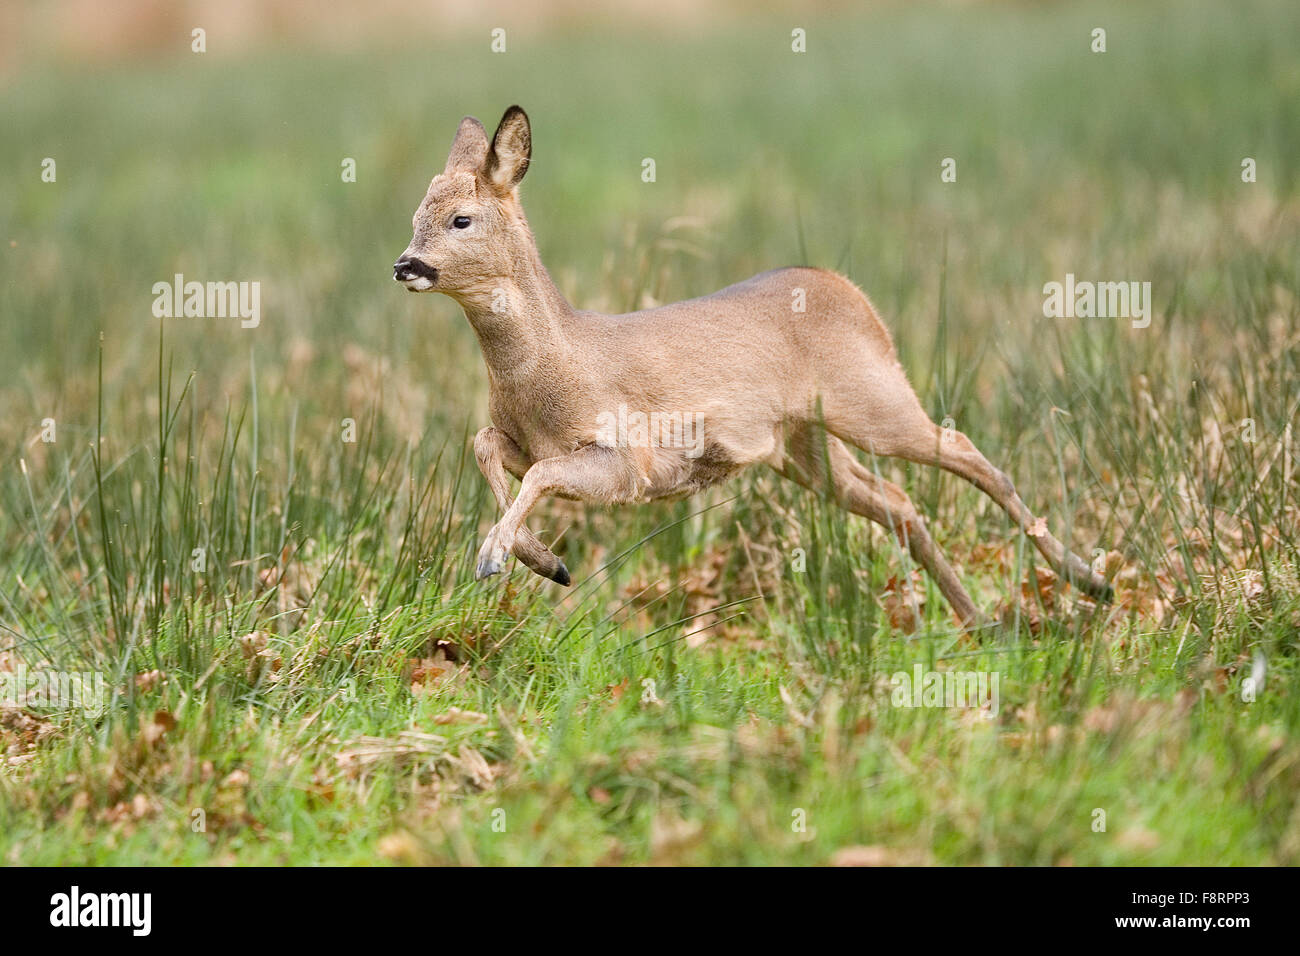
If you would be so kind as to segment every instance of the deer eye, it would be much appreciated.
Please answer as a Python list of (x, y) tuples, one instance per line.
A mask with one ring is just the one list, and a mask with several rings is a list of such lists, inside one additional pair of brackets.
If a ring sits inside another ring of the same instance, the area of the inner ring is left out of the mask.
[(464, 229), (469, 227), (471, 223), (470, 218), (466, 216), (455, 216), (451, 224), (457, 229)]

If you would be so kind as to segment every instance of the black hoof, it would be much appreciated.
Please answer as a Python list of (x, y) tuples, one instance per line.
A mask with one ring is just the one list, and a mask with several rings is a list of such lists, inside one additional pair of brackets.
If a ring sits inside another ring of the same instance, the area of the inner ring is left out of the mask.
[(571, 577), (569, 571), (562, 561), (558, 561), (558, 565), (555, 571), (550, 575), (550, 579), (563, 586), (569, 586), (571, 583)]

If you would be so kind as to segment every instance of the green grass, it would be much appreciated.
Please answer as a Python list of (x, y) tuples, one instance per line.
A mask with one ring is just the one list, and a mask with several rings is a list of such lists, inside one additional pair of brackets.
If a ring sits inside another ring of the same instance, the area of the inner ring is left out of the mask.
[[(1300, 864), (1296, 427), (1300, 365), (1300, 68), (1293, 3), (888, 8), (861, 19), (808, 20), (809, 53), (789, 52), (790, 22), (775, 16), (674, 31), (512, 32), (509, 55), (492, 55), (479, 33), (366, 53), (209, 53), (107, 68), (36, 66), (0, 90), (6, 132), (0, 144), (0, 670), (102, 671), (112, 699), (102, 716), (38, 706), (0, 708), (0, 860), (10, 863), (824, 863), (855, 846), (889, 862), (1016, 864)], [(518, 100), (534, 121), (534, 162), (522, 191), (545, 261), (575, 304), (617, 311), (704, 293), (763, 269), (800, 262), (842, 269), (873, 296), (927, 409), (967, 432), (1077, 551), (1109, 550), (1118, 602), (1100, 610), (1053, 583), (999, 510), (957, 479), (881, 462), (912, 494), (978, 602), (1004, 622), (977, 640), (961, 635), (929, 582), (915, 628), (888, 595), (910, 577), (905, 559), (880, 531), (762, 473), (688, 502), (612, 512), (548, 502), (533, 518), (575, 574), (567, 592), (514, 566), (506, 580), (474, 584), (473, 556), (496, 511), (467, 446), (486, 417), (486, 381), (472, 333), (449, 299), (401, 294), (388, 277), (415, 207), (465, 112), (491, 122)], [(174, 275), (262, 282), (262, 324), (151, 317), (151, 285)], [(1153, 324), (1042, 318), (1042, 283), (1078, 277), (1152, 281)], [(892, 705), (891, 675), (915, 666), (997, 674), (999, 713)], [(1241, 688), (1257, 657), (1266, 661), (1266, 685), (1250, 703)], [(1109, 53), (1087, 52), (1094, 25), (1107, 26)], [(957, 158), (958, 182), (940, 183), (939, 161)], [(1258, 160), (1258, 183), (1240, 182), (1244, 156)], [(342, 158), (357, 159), (358, 182), (340, 182)], [(45, 156), (57, 159), (57, 183), (39, 181)], [(357, 443), (341, 442), (342, 419), (357, 420)], [(44, 418), (57, 420), (57, 442), (39, 440)], [(640, 180), (645, 156), (657, 160), (657, 182)]]

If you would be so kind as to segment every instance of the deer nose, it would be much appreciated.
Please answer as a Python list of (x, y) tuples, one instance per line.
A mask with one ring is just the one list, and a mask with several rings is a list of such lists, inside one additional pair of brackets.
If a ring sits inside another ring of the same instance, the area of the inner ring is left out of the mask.
[(402, 256), (394, 265), (394, 280), (399, 281), (407, 281), (417, 278), (425, 278), (435, 282), (438, 274), (437, 269), (429, 266), (417, 257)]

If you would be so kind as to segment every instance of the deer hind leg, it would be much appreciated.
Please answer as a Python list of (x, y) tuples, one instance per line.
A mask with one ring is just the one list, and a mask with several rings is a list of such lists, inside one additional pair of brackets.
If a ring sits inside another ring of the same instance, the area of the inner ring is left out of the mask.
[[(513, 503), (506, 468), (507, 461), (522, 473), (527, 468), (523, 455), (511, 439), (496, 427), (487, 427), (478, 432), (474, 441), (475, 458), (502, 512), (507, 511)], [(566, 586), (572, 582), (565, 564), (527, 528), (521, 526), (510, 550), (522, 563), (539, 575)]]
[(942, 468), (966, 480), (992, 498), (1023, 530), (1057, 573), (1087, 594), (1104, 601), (1110, 601), (1114, 593), (1108, 582), (1068, 549), (1046, 529), (1045, 523), (1034, 516), (1017, 493), (1009, 477), (990, 463), (966, 435), (954, 429), (942, 429), (931, 421), (917, 403), (906, 416), (906, 426), (882, 429), (882, 435), (873, 440), (869, 437), (844, 435), (851, 442), (876, 453)]
[(860, 464), (838, 438), (811, 427), (799, 429), (788, 443), (786, 457), (776, 469), (782, 475), (818, 493), (831, 497), (843, 508), (872, 520), (892, 533), (933, 579), (964, 626), (975, 627), (984, 623), (984, 619), (949, 564), (936, 547), (912, 501), (900, 487), (876, 475)]

